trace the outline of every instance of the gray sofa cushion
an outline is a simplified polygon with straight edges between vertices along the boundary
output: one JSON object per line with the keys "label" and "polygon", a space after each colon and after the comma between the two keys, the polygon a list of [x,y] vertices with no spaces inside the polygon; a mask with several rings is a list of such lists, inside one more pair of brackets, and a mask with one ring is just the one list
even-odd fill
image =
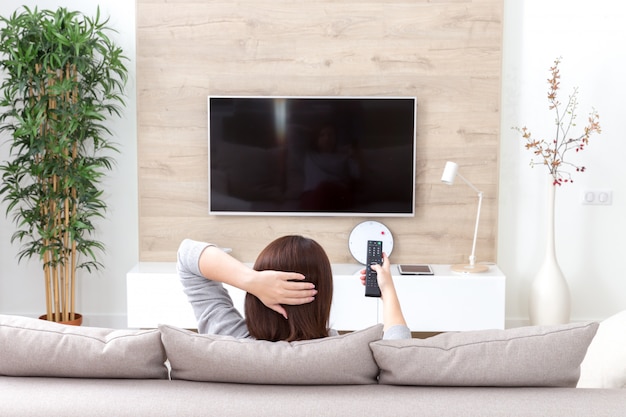
{"label": "gray sofa cushion", "polygon": [[249,339],[238,339],[228,336],[200,334],[168,325],[160,325],[162,338],[171,367],[171,378],[200,381],[264,384],[320,385],[329,384],[375,384],[378,371],[368,344],[382,337],[382,325],[378,325],[359,331],[343,335],[312,340],[291,342],[272,342]]}
{"label": "gray sofa cushion", "polygon": [[580,364],[598,327],[596,322],[551,326],[533,326],[500,330],[469,331],[442,334],[427,339],[389,340],[376,341],[371,344],[375,359],[381,369],[380,384],[448,386],[548,386],[575,387],[580,374]]}
{"label": "gray sofa cushion", "polygon": [[167,369],[164,364],[165,354],[160,338],[160,333],[157,329],[144,331],[118,330],[80,326],[69,326],[43,320],[14,316],[0,315],[0,375],[13,376],[35,376],[48,377],[162,379],[167,378]]}

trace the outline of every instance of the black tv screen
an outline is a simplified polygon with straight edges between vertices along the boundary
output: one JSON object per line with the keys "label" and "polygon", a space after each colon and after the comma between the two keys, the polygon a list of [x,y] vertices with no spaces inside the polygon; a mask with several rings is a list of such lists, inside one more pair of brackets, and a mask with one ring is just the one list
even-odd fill
{"label": "black tv screen", "polygon": [[414,216],[416,113],[416,99],[412,97],[270,97],[208,96],[209,130],[209,214],[254,215],[371,216]]}

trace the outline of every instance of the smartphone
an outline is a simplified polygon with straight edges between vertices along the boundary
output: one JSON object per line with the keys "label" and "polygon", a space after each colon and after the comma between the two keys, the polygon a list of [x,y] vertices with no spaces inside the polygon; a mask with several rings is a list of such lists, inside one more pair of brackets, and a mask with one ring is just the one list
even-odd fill
{"label": "smartphone", "polygon": [[434,275],[434,274],[429,264],[399,264],[398,267],[400,274],[405,275]]}

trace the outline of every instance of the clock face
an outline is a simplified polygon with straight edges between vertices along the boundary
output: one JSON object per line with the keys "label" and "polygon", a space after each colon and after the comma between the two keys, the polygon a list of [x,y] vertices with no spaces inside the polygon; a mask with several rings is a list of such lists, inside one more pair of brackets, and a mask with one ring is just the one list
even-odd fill
{"label": "clock face", "polygon": [[360,264],[365,264],[367,259],[366,249],[367,249],[367,240],[375,240],[383,242],[383,252],[390,256],[393,249],[393,238],[391,232],[386,226],[379,222],[373,221],[367,221],[357,225],[352,231],[349,238],[349,248],[352,255]]}

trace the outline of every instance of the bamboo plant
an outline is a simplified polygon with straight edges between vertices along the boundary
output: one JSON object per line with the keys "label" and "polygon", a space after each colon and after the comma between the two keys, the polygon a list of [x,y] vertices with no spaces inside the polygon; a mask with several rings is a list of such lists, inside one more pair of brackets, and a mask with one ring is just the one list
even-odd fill
{"label": "bamboo plant", "polygon": [[125,103],[123,93],[127,77],[126,59],[122,50],[108,36],[112,30],[108,25],[109,19],[102,19],[99,8],[94,18],[61,7],[55,10],[30,9],[25,6],[7,17],[0,17],[0,134],[10,137],[10,156],[0,164],[2,201],[7,204],[6,215],[12,216],[17,228],[10,240],[21,244],[18,259],[37,257],[42,263],[45,283],[46,319],[53,321],[70,321],[76,318],[76,271],[81,268],[91,271],[102,267],[97,256],[104,251],[104,244],[96,239],[95,219],[104,217],[107,208],[101,184],[106,172],[112,169],[117,149],[106,123],[109,116],[119,116]]}

